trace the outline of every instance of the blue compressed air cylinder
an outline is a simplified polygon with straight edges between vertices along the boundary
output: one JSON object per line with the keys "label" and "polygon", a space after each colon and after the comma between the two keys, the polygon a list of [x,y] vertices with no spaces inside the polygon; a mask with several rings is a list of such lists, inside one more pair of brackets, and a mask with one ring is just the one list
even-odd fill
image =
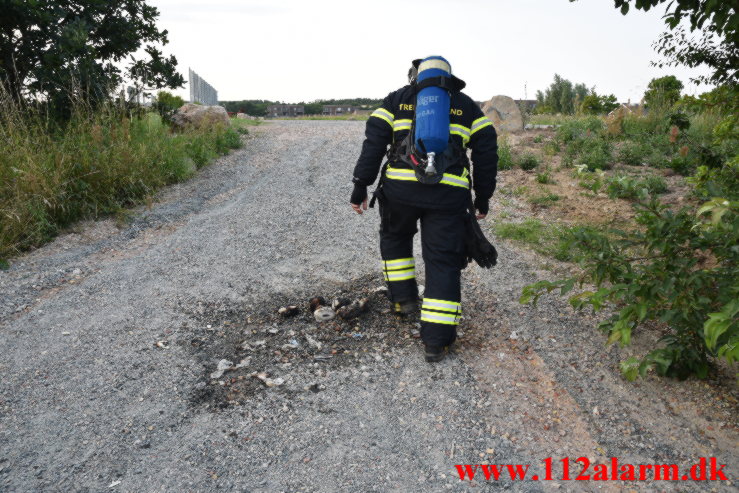
{"label": "blue compressed air cylinder", "polygon": [[[450,111],[450,96],[447,90],[433,86],[422,88],[417,95],[416,104],[416,118],[414,139],[416,147],[427,152],[443,153],[447,146],[449,137]],[[419,83],[429,78],[442,76],[451,77],[451,68],[449,62],[440,56],[432,56],[423,60],[419,65],[417,79]],[[418,144],[421,140],[423,145]]]}

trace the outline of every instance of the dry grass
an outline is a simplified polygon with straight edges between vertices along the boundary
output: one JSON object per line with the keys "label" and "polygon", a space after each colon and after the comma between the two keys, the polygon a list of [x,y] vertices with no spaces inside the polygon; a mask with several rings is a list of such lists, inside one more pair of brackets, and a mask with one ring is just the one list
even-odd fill
{"label": "dry grass", "polygon": [[122,208],[145,200],[159,187],[188,178],[200,167],[216,156],[240,145],[239,134],[228,126],[173,134],[157,115],[149,113],[139,117],[129,117],[125,112],[111,106],[95,110],[79,104],[69,122],[55,122],[38,109],[17,104],[0,94],[0,260],[41,244],[52,238],[64,227],[80,219],[115,213]]}

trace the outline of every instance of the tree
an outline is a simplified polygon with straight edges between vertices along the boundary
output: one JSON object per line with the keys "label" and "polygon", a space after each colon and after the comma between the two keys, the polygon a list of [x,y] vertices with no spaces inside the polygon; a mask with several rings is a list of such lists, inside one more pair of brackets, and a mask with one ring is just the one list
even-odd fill
{"label": "tree", "polygon": [[[711,71],[711,75],[695,77],[694,81],[719,85],[728,83],[735,84],[739,76],[739,10],[735,1],[707,0],[614,0],[615,5],[625,16],[629,11],[631,6],[645,11],[662,4],[667,3],[666,13],[664,19],[669,31],[664,32],[655,44],[657,51],[665,57],[664,61],[654,63],[659,67],[681,65],[693,68],[705,65]],[[687,29],[681,24],[683,20],[687,20],[689,25]],[[687,33],[700,32],[696,38]]]}
{"label": "tree", "polygon": [[[155,22],[159,14],[156,8],[146,4],[144,0],[38,0],[34,1],[0,0],[0,81],[11,96],[17,101],[24,99],[47,101],[59,109],[68,109],[75,97],[94,103],[108,98],[114,88],[122,83],[125,78],[133,82],[137,90],[181,87],[185,80],[176,70],[176,57],[165,57],[156,46],[168,44],[167,31],[158,29]],[[133,54],[143,47],[146,57],[136,58]],[[129,62],[127,69],[121,69],[121,63]]]}
{"label": "tree", "polygon": [[663,108],[668,109],[672,107],[676,102],[680,100],[683,83],[672,75],[659,78],[655,78],[650,81],[644,95],[645,104],[649,108]]}
{"label": "tree", "polygon": [[179,108],[183,106],[186,103],[182,97],[173,95],[172,93],[165,91],[159,91],[153,102],[153,106],[164,119],[169,120]]}
{"label": "tree", "polygon": [[574,113],[578,106],[590,92],[585,84],[577,84],[573,85],[571,81],[563,78],[555,73],[553,83],[546,89],[544,93],[537,91],[537,110],[540,112],[572,114]]}

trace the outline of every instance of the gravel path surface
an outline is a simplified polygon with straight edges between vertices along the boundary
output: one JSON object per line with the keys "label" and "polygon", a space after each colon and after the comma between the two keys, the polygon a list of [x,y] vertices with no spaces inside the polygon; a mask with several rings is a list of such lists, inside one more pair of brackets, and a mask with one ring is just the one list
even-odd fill
{"label": "gravel path surface", "polygon": [[[190,181],[165,190],[152,207],[135,210],[130,223],[119,229],[112,220],[83,224],[45,247],[16,260],[0,279],[0,491],[170,492],[175,491],[346,491],[350,492],[487,491],[503,487],[516,491],[733,491],[732,483],[631,482],[521,481],[460,481],[455,464],[531,464],[527,477],[544,474],[542,459],[553,456],[555,480],[563,457],[588,457],[594,465],[618,457],[620,462],[689,466],[702,457],[717,456],[730,480],[737,478],[737,394],[735,378],[727,371],[708,381],[675,382],[652,378],[629,384],[618,375],[618,362],[629,354],[643,352],[654,339],[643,333],[628,350],[605,346],[591,316],[575,314],[557,298],[543,299],[537,307],[522,307],[517,301],[522,285],[552,274],[540,268],[544,261],[509,244],[499,244],[500,264],[490,272],[474,267],[465,270],[463,334],[452,355],[436,366],[423,362],[415,320],[394,318],[376,287],[381,286],[376,211],[357,218],[347,205],[350,173],[361,145],[364,122],[297,121],[272,123],[255,129],[243,149],[219,160]],[[313,295],[369,300],[369,311],[354,319],[315,323],[306,302]],[[302,311],[293,318],[280,318],[275,311],[286,304],[297,304]],[[223,359],[242,366],[212,376]],[[581,467],[573,462],[573,479]]]}

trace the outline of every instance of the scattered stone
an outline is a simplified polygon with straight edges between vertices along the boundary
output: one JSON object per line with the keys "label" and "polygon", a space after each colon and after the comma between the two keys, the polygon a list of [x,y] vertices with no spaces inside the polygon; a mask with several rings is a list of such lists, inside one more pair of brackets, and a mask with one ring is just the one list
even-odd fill
{"label": "scattered stone", "polygon": [[[165,340],[161,340],[154,343],[154,346],[161,349],[165,349],[169,346],[167,346],[167,342]],[[67,333],[63,333],[63,335],[69,335],[68,331]]]}
{"label": "scattered stone", "polygon": [[421,300],[424,296],[425,292],[425,286],[423,285],[418,285],[418,296]]}
{"label": "scattered stone", "polygon": [[512,331],[514,332],[511,332],[510,337],[511,340],[518,340],[519,338],[519,336],[516,331]]}
{"label": "scattered stone", "polygon": [[230,360],[223,359],[218,362],[216,371],[210,374],[211,379],[217,379],[221,377],[226,371],[233,369],[234,365]]}
{"label": "scattered stone", "polygon": [[268,387],[273,387],[282,385],[285,382],[284,379],[279,377],[274,379],[269,378],[265,372],[260,372],[254,376],[260,380]]}
{"label": "scattered stone", "polygon": [[309,345],[317,349],[317,350],[321,350],[322,346],[322,344],[318,341],[309,335],[308,334],[304,334],[304,336]]}
{"label": "scattered stone", "polygon": [[329,307],[324,306],[320,306],[319,308],[314,311],[314,317],[317,322],[323,322],[331,320],[335,317],[336,313]]}
{"label": "scattered stone", "polygon": [[282,307],[278,310],[278,314],[285,318],[294,316],[298,314],[299,313],[299,309],[297,306],[293,305],[289,305],[289,306]]}
{"label": "scattered stone", "polygon": [[248,366],[251,360],[251,357],[248,357],[243,359],[236,365],[235,365],[233,369],[237,369],[242,368]]}

